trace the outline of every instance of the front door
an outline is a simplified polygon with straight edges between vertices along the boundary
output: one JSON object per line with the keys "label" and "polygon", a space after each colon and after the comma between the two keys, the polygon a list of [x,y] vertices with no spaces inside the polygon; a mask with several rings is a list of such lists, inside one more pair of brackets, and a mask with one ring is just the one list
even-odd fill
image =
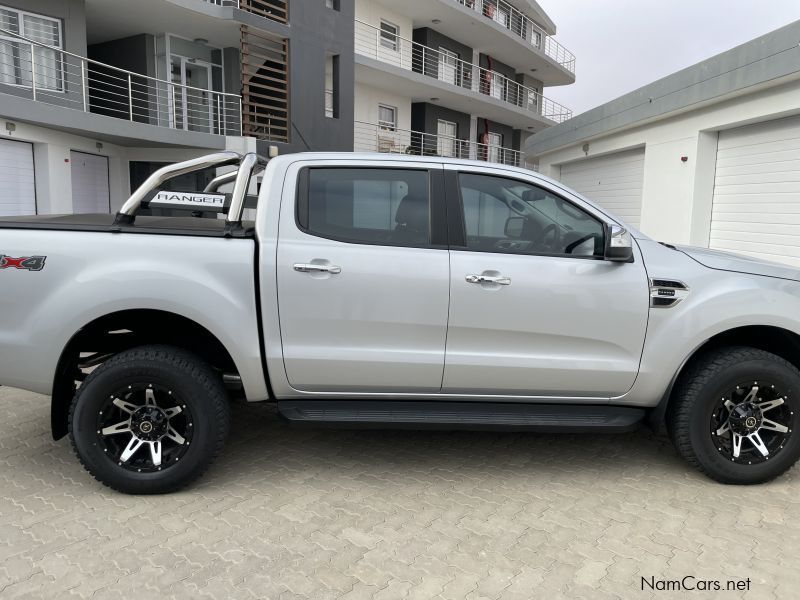
{"label": "front door", "polygon": [[490,162],[500,163],[504,162],[502,155],[502,145],[503,141],[502,134],[490,132],[487,137],[488,141],[487,152],[487,160]]}
{"label": "front door", "polygon": [[439,50],[438,79],[454,85],[460,85],[458,78],[459,60],[458,55],[454,52],[440,46]]}
{"label": "front door", "polygon": [[615,263],[602,260],[604,235],[601,220],[587,209],[520,178],[505,178],[478,171],[458,173],[447,193],[458,200],[449,204],[463,214],[464,237],[451,248],[451,299],[445,370],[442,391],[449,393],[606,398],[623,394],[634,385],[645,335],[649,306],[647,276],[639,253],[633,263]]}
{"label": "front door", "polygon": [[444,120],[438,120],[437,126],[438,152],[439,156],[452,157],[456,157],[456,147],[457,125],[455,122],[451,122]]}
{"label": "front door", "polygon": [[[414,168],[398,168],[391,162],[379,167],[343,167],[334,165],[306,167],[299,172],[297,193],[287,192],[282,206],[277,256],[279,317],[285,370],[290,386],[297,390],[313,392],[400,392],[439,393],[443,371],[449,296],[449,258],[443,231],[443,193],[430,191],[441,187],[441,165],[414,164]],[[297,197],[297,210],[291,205]]]}
{"label": "front door", "polygon": [[212,67],[210,63],[199,60],[173,55],[171,59],[172,63],[172,83],[181,85],[172,91],[172,100],[174,104],[174,116],[176,128],[202,132],[213,133],[214,117],[214,107],[212,101]]}

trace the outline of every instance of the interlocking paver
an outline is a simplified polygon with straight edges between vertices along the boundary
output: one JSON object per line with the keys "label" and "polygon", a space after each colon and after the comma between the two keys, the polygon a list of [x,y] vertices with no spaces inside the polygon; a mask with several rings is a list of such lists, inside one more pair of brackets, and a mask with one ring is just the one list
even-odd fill
{"label": "interlocking paver", "polygon": [[689,575],[705,578],[752,578],[752,591],[718,597],[793,598],[800,583],[800,468],[767,485],[747,487],[721,486],[692,471],[678,457],[666,438],[645,431],[618,436],[543,435],[455,432],[399,432],[300,430],[288,428],[268,405],[235,405],[231,441],[216,465],[194,486],[177,494],[154,497],[123,496],[106,489],[86,474],[72,455],[67,440],[52,442],[49,437],[49,398],[0,387],[0,591],[0,598],[147,598],[390,599],[658,598],[665,594],[641,589],[641,578],[674,579]]}

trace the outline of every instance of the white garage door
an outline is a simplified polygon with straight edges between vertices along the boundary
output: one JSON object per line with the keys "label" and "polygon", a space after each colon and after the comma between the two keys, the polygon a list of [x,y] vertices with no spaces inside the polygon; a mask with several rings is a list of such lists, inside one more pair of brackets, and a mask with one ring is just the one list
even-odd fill
{"label": "white garage door", "polygon": [[0,216],[27,215],[36,214],[35,181],[33,155],[33,146],[29,143],[0,139]]}
{"label": "white garage door", "polygon": [[800,117],[791,117],[724,131],[719,133],[712,218],[709,244],[711,248],[734,251],[766,259],[800,266]]}
{"label": "white garage door", "polygon": [[644,167],[644,148],[640,148],[567,164],[561,166],[560,181],[567,186],[584,195],[621,219],[633,226],[638,228],[640,224]]}
{"label": "white garage door", "polygon": [[108,213],[110,209],[108,163],[107,157],[79,152],[71,151],[71,169],[73,212],[77,214],[90,213]]}

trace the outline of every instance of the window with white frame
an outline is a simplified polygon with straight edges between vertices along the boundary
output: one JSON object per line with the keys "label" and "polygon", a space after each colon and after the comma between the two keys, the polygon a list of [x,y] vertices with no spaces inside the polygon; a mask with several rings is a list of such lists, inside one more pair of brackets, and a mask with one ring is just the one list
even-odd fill
{"label": "window with white frame", "polygon": [[397,129],[397,108],[382,104],[378,106],[378,127],[383,130],[394,131]]}
{"label": "window with white frame", "polygon": [[340,10],[340,8],[339,4],[340,0],[325,0],[325,4],[326,8],[327,8],[338,11]]}
{"label": "window with white frame", "polygon": [[380,29],[380,42],[381,46],[393,51],[397,51],[399,44],[399,27],[387,21],[382,19]]}
{"label": "window with white frame", "polygon": [[[29,87],[35,84],[37,89],[63,91],[63,73],[62,56],[58,50],[63,49],[62,29],[60,20],[0,5],[0,29],[16,34],[21,37],[0,32],[0,83]],[[31,44],[19,38],[22,37],[37,43]]]}

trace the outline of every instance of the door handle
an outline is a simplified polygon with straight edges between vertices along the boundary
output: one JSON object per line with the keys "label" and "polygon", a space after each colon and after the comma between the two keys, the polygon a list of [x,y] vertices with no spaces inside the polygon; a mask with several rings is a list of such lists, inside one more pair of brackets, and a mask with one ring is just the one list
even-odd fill
{"label": "door handle", "polygon": [[488,283],[493,283],[506,286],[511,284],[511,278],[503,276],[499,276],[477,275],[472,274],[470,275],[466,275],[465,278],[466,282],[471,283],[479,284]]}
{"label": "door handle", "polygon": [[297,263],[293,265],[293,269],[296,271],[305,273],[314,272],[336,274],[340,274],[342,270],[340,266],[326,264],[304,263]]}

